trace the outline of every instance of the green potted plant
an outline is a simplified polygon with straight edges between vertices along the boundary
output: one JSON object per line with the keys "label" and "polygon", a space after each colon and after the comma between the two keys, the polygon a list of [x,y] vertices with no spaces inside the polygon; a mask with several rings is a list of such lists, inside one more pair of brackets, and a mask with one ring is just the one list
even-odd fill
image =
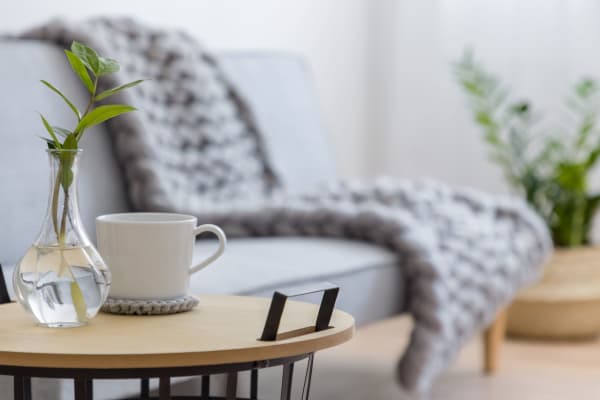
{"label": "green potted plant", "polygon": [[74,126],[70,129],[51,125],[45,117],[40,115],[42,124],[47,133],[42,139],[46,142],[50,165],[50,192],[47,212],[38,238],[16,266],[13,282],[17,299],[24,308],[29,311],[40,325],[51,327],[69,327],[83,325],[98,312],[107,295],[110,284],[110,273],[99,254],[90,241],[81,223],[77,193],[78,166],[81,155],[80,143],[88,129],[127,112],[135,111],[134,107],[122,104],[97,104],[119,92],[143,82],[139,80],[99,92],[99,84],[102,78],[119,70],[119,65],[116,60],[100,56],[95,50],[81,43],[73,42],[70,49],[64,51],[70,66],[89,93],[89,101],[81,110],[64,94],[49,82],[41,80],[44,85],[59,96],[74,114]]}
{"label": "green potted plant", "polygon": [[[593,218],[600,204],[600,193],[591,191],[589,183],[590,174],[599,161],[600,151],[600,131],[597,125],[600,102],[600,87],[594,79],[585,78],[577,81],[566,100],[567,122],[553,130],[544,125],[541,116],[527,100],[513,100],[505,85],[476,61],[471,52],[466,52],[461,60],[453,66],[456,78],[467,96],[475,121],[481,129],[492,160],[501,167],[510,186],[524,197],[545,221],[557,249],[540,282],[520,294],[509,310],[508,333],[530,336],[559,338],[593,336],[600,332],[600,318],[594,317],[600,310],[600,252],[589,244]],[[591,316],[589,309],[597,310]]]}

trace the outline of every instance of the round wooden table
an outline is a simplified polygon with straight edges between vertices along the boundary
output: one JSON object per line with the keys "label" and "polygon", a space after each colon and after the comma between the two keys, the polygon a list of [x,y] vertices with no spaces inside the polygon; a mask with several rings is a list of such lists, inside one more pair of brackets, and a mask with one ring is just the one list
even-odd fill
{"label": "round wooden table", "polygon": [[30,377],[67,378],[75,380],[75,400],[87,400],[93,397],[93,379],[141,379],[141,398],[149,398],[149,378],[159,378],[159,399],[170,399],[170,378],[178,376],[202,376],[202,393],[192,397],[198,399],[220,399],[210,395],[210,374],[228,373],[227,395],[223,399],[237,399],[237,372],[251,371],[251,394],[245,399],[257,399],[258,369],[283,365],[282,399],[290,399],[294,361],[309,358],[307,398],[310,387],[313,355],[317,351],[343,343],[353,336],[355,320],[348,314],[334,309],[336,293],[325,291],[321,306],[293,301],[286,302],[288,296],[296,295],[276,292],[272,301],[263,298],[209,295],[200,297],[200,305],[190,312],[161,316],[121,316],[101,313],[83,328],[53,329],[35,326],[28,314],[17,304],[0,305],[0,374],[15,376],[15,400],[31,399]]}

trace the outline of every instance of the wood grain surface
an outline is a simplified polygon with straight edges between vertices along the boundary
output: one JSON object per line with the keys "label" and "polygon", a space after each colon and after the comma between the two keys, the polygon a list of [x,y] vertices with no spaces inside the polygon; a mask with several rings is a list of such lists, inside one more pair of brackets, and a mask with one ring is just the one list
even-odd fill
{"label": "wood grain surface", "polygon": [[192,311],[179,314],[159,316],[126,316],[101,313],[86,326],[81,328],[57,329],[36,326],[30,316],[17,304],[0,305],[0,365],[61,368],[139,368],[214,365],[270,359],[304,354],[335,346],[351,339],[354,333],[354,320],[349,314],[336,310],[333,315],[330,329],[297,336],[284,334],[289,331],[306,332],[305,327],[315,325],[318,306],[307,303],[288,301],[280,327],[281,338],[273,342],[264,342],[257,340],[261,333],[266,317],[270,299],[250,297],[209,295],[200,297],[200,305]]}

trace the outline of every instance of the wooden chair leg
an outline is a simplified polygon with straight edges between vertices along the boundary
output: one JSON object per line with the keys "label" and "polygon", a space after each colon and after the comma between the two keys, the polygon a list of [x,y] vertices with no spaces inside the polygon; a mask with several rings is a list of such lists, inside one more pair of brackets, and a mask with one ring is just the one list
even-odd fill
{"label": "wooden chair leg", "polygon": [[501,346],[505,336],[506,329],[507,311],[503,309],[497,316],[494,322],[485,330],[483,335],[484,343],[484,372],[487,374],[492,374],[498,369],[501,347]]}

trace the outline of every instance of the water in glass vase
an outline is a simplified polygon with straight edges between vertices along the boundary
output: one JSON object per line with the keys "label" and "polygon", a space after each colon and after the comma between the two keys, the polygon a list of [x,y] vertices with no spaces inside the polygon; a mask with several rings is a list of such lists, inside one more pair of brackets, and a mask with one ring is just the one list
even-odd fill
{"label": "water in glass vase", "polygon": [[110,274],[92,246],[65,247],[53,246],[32,246],[20,262],[14,283],[19,302],[27,308],[41,325],[52,327],[70,327],[83,325],[98,312],[104,300],[110,284]]}
{"label": "water in glass vase", "polygon": [[13,284],[18,302],[29,312],[40,325],[50,327],[72,327],[84,325],[97,314],[107,296],[111,279],[110,273],[100,255],[89,240],[80,217],[77,191],[78,165],[82,150],[58,150],[52,149],[48,151],[50,166],[50,190],[46,216],[43,221],[40,233],[34,243],[16,266],[13,276]]}

